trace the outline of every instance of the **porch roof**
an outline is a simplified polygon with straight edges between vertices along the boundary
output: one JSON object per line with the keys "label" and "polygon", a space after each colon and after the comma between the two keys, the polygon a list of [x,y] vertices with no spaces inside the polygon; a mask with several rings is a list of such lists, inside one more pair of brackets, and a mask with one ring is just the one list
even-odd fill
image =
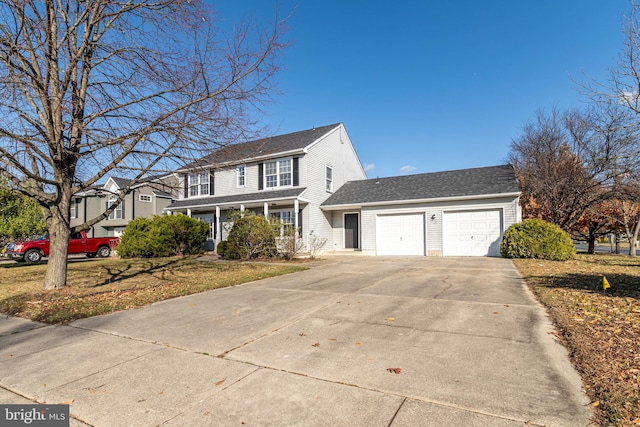
{"label": "porch roof", "polygon": [[217,196],[179,200],[175,201],[164,210],[171,211],[181,211],[186,209],[203,208],[208,207],[213,208],[217,207],[231,208],[235,205],[244,205],[248,207],[254,206],[258,206],[263,203],[269,203],[287,200],[301,200],[300,196],[306,191],[306,187],[299,187],[283,190],[270,190],[246,194],[241,194],[226,196]]}

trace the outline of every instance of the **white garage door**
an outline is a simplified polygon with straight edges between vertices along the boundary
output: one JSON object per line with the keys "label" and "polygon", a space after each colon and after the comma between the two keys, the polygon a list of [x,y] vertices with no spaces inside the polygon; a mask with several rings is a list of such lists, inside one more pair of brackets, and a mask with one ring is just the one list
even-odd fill
{"label": "white garage door", "polygon": [[443,213],[443,256],[500,256],[499,241],[501,236],[502,226],[501,210],[489,210],[446,212]]}
{"label": "white garage door", "polygon": [[425,255],[424,213],[408,214],[378,215],[376,219],[376,249],[377,255]]}

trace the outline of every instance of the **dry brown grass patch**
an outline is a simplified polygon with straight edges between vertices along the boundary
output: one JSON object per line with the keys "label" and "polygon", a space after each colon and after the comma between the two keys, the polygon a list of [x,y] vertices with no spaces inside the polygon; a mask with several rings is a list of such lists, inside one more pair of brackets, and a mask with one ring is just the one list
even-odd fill
{"label": "dry brown grass patch", "polygon": [[0,266],[0,312],[48,323],[64,323],[78,319],[141,306],[167,299],[303,270],[300,266],[272,263],[255,263],[212,261],[201,261],[194,257],[180,258],[136,259],[129,260],[119,259],[97,260],[69,263],[67,287],[61,290],[47,291],[42,289],[46,265],[7,264]]}
{"label": "dry brown grass patch", "polygon": [[[514,260],[517,267],[534,293],[546,307],[559,332],[559,337],[568,349],[572,360],[582,377],[600,425],[632,426],[640,424],[640,259],[613,255],[580,255],[574,260],[559,262],[536,260]],[[611,288],[603,290],[603,275],[608,279]]]}

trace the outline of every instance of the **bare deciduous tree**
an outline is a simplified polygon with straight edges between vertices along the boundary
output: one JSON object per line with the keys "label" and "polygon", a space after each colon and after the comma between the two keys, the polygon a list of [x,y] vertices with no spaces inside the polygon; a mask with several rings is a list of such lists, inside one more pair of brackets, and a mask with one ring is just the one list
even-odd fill
{"label": "bare deciduous tree", "polygon": [[554,223],[566,230],[570,229],[581,217],[585,210],[605,197],[602,187],[603,182],[607,179],[605,167],[601,163],[601,154],[596,146],[597,138],[585,114],[574,111],[562,113],[554,109],[549,114],[538,110],[535,120],[524,125],[521,135],[512,141],[509,159],[516,171],[523,194],[522,198],[525,217],[538,217]]}
{"label": "bare deciduous tree", "polygon": [[[615,161],[612,165],[617,179],[615,183],[617,197],[632,204],[640,204],[640,139],[637,131],[640,127],[640,5],[632,1],[630,13],[626,16],[622,29],[624,36],[624,45],[619,55],[615,66],[610,69],[608,79],[603,81],[592,81],[582,86],[584,91],[596,104],[606,109],[612,106],[625,108],[630,127],[636,129],[631,140],[624,148],[616,153]],[[640,226],[627,227],[627,237],[631,243],[630,256],[636,256],[636,244],[640,230]],[[628,218],[630,223],[640,224],[640,215],[635,218]],[[626,216],[629,212],[622,212]]]}
{"label": "bare deciduous tree", "polygon": [[[48,289],[66,285],[67,242],[71,231],[88,228],[107,216],[139,180],[153,171],[167,171],[212,150],[214,146],[253,136],[244,134],[255,125],[253,113],[272,92],[285,20],[277,20],[267,32],[255,25],[239,25],[227,35],[217,23],[216,16],[204,2],[196,0],[0,0],[0,174],[9,179],[15,189],[39,202],[45,215],[51,238],[51,252],[44,285]],[[110,171],[132,178],[128,187],[122,189],[112,208],[71,230],[69,221],[72,196],[94,185]]]}

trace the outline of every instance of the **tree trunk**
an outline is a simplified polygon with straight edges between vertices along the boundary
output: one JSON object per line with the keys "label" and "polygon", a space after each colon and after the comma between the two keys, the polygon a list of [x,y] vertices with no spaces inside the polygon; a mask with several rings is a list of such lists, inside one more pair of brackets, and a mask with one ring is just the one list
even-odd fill
{"label": "tree trunk", "polygon": [[617,234],[615,234],[615,254],[620,254],[620,236]]}
{"label": "tree trunk", "polygon": [[632,238],[630,242],[630,249],[629,256],[633,257],[637,256],[636,255],[637,246],[636,243],[638,240],[640,232],[640,217],[636,219],[636,224]]}
{"label": "tree trunk", "polygon": [[50,290],[62,288],[66,286],[67,274],[67,264],[68,246],[70,235],[70,206],[71,200],[70,185],[63,185],[58,189],[61,193],[60,202],[58,209],[51,209],[51,219],[49,225],[49,231],[50,245],[48,261],[44,282],[44,289]]}
{"label": "tree trunk", "polygon": [[590,254],[594,254],[595,252],[595,244],[596,238],[595,234],[590,234],[588,238],[588,246],[587,253]]}

